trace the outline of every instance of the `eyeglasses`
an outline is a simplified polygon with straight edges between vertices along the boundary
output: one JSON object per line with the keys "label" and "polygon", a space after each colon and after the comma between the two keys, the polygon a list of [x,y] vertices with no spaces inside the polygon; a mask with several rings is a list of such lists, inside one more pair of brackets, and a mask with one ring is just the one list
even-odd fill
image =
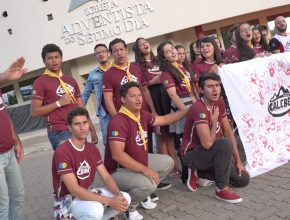
{"label": "eyeglasses", "polygon": [[248,31],[252,31],[252,27],[247,27],[249,28],[244,28],[240,29],[240,33],[247,32]]}
{"label": "eyeglasses", "polygon": [[98,56],[104,53],[107,53],[107,50],[101,50],[103,51],[95,52],[95,55]]}

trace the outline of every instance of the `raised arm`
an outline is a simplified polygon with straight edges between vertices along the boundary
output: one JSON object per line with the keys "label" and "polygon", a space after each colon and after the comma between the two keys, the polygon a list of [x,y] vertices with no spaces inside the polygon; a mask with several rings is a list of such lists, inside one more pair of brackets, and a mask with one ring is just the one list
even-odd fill
{"label": "raised arm", "polygon": [[22,77],[27,71],[27,69],[25,68],[23,68],[25,61],[26,60],[22,57],[20,57],[12,63],[8,68],[8,69],[3,72],[5,73],[0,74],[0,82],[5,82],[7,80],[16,80]]}

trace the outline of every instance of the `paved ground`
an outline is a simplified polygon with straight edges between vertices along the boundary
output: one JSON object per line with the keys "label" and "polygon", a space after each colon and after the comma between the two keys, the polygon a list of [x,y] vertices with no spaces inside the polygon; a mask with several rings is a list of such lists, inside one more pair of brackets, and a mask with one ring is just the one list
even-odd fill
{"label": "paved ground", "polygon": [[[191,192],[187,191],[186,186],[177,179],[169,179],[173,187],[167,190],[157,192],[160,198],[157,208],[151,211],[147,211],[140,208],[140,211],[144,216],[146,220],[156,219],[161,220],[175,220],[173,219],[188,220],[196,219],[205,220],[209,220],[213,219],[218,220],[233,219],[231,220],[267,219],[271,220],[280,219],[290,219],[290,165],[289,163],[266,174],[253,178],[249,186],[241,189],[236,189],[243,197],[243,203],[235,205],[228,204],[218,201],[214,198],[214,187],[212,186],[205,188],[199,188],[197,192]],[[31,220],[46,220],[53,219],[52,205],[52,199],[51,164],[52,152],[44,130],[36,132],[20,135],[24,145],[26,157],[21,164],[22,173],[26,191],[26,201],[25,203],[26,219]]]}

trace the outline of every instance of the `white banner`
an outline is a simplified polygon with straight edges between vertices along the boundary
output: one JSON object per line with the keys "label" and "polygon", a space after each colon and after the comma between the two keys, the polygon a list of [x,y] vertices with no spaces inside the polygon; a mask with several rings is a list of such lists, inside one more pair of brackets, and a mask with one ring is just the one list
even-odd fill
{"label": "white banner", "polygon": [[239,131],[240,136],[244,146],[247,158],[247,168],[252,177],[264,173],[285,163],[290,159],[290,62],[290,53],[272,55],[265,58],[258,58],[243,62],[234,64],[224,65],[220,68],[219,72],[230,104],[230,108]]}

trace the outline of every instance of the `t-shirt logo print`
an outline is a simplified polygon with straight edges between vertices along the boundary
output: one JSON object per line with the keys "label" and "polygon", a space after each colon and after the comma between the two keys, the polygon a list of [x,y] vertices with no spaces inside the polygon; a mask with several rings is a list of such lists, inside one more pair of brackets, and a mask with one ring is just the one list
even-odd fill
{"label": "t-shirt logo print", "polygon": [[5,107],[4,102],[1,96],[0,99],[0,111],[4,109]]}
{"label": "t-shirt logo print", "polygon": [[[127,75],[123,77],[120,84],[121,85],[125,84],[129,82],[128,77]],[[132,81],[138,83],[138,78],[136,76],[132,75],[131,74],[132,80]]]}
{"label": "t-shirt logo print", "polygon": [[80,162],[80,165],[77,171],[77,176],[78,178],[83,180],[89,177],[90,175],[91,168],[89,164],[85,159],[81,164]]}
{"label": "t-shirt logo print", "polygon": [[[142,138],[140,131],[137,131],[136,139],[134,140],[136,140],[136,144],[139,146],[145,147],[144,146]],[[147,131],[144,131],[145,142],[146,144],[148,139],[147,138]]]}
{"label": "t-shirt logo print", "polygon": [[[56,94],[59,96],[63,96],[65,93],[66,95],[66,93],[62,87],[61,85],[59,86],[58,87],[56,91]],[[65,83],[67,87],[71,92],[73,95],[74,93],[74,87],[66,83]]]}

